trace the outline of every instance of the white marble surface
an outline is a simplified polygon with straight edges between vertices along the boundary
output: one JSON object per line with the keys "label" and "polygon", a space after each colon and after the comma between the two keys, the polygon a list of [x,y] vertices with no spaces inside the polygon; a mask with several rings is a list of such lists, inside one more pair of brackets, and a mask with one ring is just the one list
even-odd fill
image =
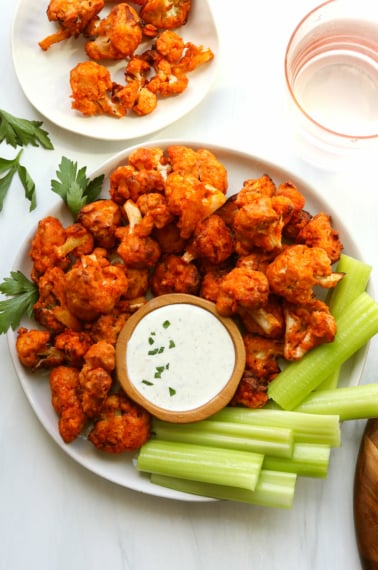
{"label": "white marble surface", "polygon": [[[36,418],[19,384],[9,356],[6,337],[0,337],[0,449],[0,570],[7,570],[99,570],[105,568],[116,570],[225,570],[229,568],[263,570],[309,570],[360,569],[355,542],[352,503],[354,469],[364,420],[343,425],[343,447],[333,451],[329,475],[326,480],[300,480],[292,511],[280,511],[223,502],[198,504],[165,500],[140,494],[105,481],[76,464],[55,444]],[[217,79],[211,91],[199,107],[177,123],[154,135],[152,139],[178,137],[208,141],[243,149],[283,165],[310,181],[339,213],[363,252],[367,261],[377,267],[377,237],[376,215],[378,203],[376,164],[353,160],[343,169],[328,171],[303,161],[293,147],[294,127],[287,119],[283,64],[284,48],[294,25],[315,2],[311,0],[248,2],[237,0],[231,3],[211,0],[222,43],[221,63]],[[38,208],[31,214],[18,182],[14,182],[0,214],[0,279],[8,276],[18,245],[56,199],[48,187],[63,153],[91,169],[128,144],[90,141],[67,133],[45,122],[55,144],[55,152],[26,147],[22,160],[30,169],[37,184]],[[12,66],[10,32],[16,2],[4,0],[2,6],[0,107],[18,116],[43,120],[28,103],[19,86]],[[376,382],[377,342],[372,343],[362,383]],[[1,157],[15,157],[16,151],[3,143],[0,152]],[[372,280],[377,289],[378,276],[374,269]]]}

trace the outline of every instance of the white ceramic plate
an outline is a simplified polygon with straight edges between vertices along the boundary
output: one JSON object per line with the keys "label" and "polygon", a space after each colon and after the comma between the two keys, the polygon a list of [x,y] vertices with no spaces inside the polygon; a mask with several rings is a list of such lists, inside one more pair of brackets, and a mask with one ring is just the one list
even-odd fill
{"label": "white ceramic plate", "polygon": [[[191,501],[210,501],[210,499],[178,492],[151,484],[147,476],[137,472],[133,462],[135,454],[124,454],[114,456],[98,451],[82,436],[68,445],[63,442],[58,432],[57,417],[51,405],[49,384],[47,378],[40,381],[36,376],[20,365],[15,348],[16,333],[10,330],[8,337],[11,355],[20,381],[27,397],[37,416],[45,428],[58,445],[77,462],[99,476],[128,488],[162,497]],[[205,147],[212,151],[228,170],[229,188],[229,196],[240,190],[244,180],[260,176],[265,173],[269,174],[276,183],[292,180],[307,198],[306,209],[314,214],[322,210],[332,215],[335,227],[339,230],[345,247],[344,252],[361,259],[361,254],[338,217],[309,184],[289,172],[266,161],[244,153],[208,144],[202,145],[197,142],[169,140],[171,141],[156,141],[135,146],[119,153],[106,162],[90,175],[91,178],[104,173],[105,177],[103,196],[108,198],[108,174],[119,165],[126,162],[130,152],[138,146],[166,148],[170,144],[184,144],[192,148]],[[363,349],[353,358],[348,361],[340,381],[342,385],[358,384],[361,375],[367,349]],[[14,270],[21,270],[26,276],[30,275],[31,264],[28,255],[30,240],[35,231],[34,227],[29,239],[25,241],[15,261]],[[73,222],[63,205],[45,214],[59,217],[65,225]],[[24,321],[23,326],[30,327],[32,323]]]}
{"label": "white ceramic plate", "polygon": [[[160,100],[157,109],[149,115],[142,117],[132,116],[119,119],[105,116],[93,117],[85,117],[71,108],[69,72],[78,62],[88,60],[83,48],[85,42],[83,38],[71,39],[58,43],[45,52],[39,47],[38,42],[57,30],[54,24],[48,21],[46,11],[49,1],[19,0],[12,31],[12,51],[15,70],[22,89],[32,105],[44,116],[59,127],[78,134],[101,140],[129,140],[145,136],[168,126],[185,115],[201,102],[211,88],[215,75],[218,61],[219,47],[217,30],[207,0],[193,0],[192,9],[187,24],[178,30],[185,41],[211,48],[215,56],[212,61],[189,74],[189,86],[181,95]],[[110,73],[122,83],[122,73],[125,66],[124,61],[109,65]]]}

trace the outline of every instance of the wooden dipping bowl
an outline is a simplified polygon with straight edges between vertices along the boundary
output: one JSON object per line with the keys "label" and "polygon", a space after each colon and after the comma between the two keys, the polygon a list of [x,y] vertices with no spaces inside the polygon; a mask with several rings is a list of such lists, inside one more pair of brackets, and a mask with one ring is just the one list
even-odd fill
{"label": "wooden dipping bowl", "polygon": [[361,563],[363,570],[378,570],[378,418],[368,420],[362,437],[361,443],[356,465],[354,488],[354,518],[357,544],[360,556]]}
{"label": "wooden dipping bowl", "polygon": [[[174,293],[163,295],[153,298],[129,318],[121,331],[117,341],[116,354],[116,367],[118,380],[129,397],[147,410],[154,416],[162,420],[177,423],[187,423],[202,420],[214,414],[229,403],[234,394],[245,369],[246,354],[243,339],[238,327],[232,318],[221,317],[217,312],[213,303],[202,298],[191,295]],[[234,364],[229,377],[224,380],[208,400],[189,409],[169,409],[152,401],[137,386],[134,380],[130,376],[127,364],[127,355],[128,345],[135,330],[141,321],[153,311],[176,304],[181,304],[187,306],[194,306],[208,312],[224,326],[232,342],[234,357]]]}

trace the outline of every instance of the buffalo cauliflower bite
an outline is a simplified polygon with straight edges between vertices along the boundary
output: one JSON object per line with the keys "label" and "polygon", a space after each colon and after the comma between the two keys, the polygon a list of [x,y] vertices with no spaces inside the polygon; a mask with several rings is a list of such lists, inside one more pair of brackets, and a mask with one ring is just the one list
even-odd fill
{"label": "buffalo cauliflower bite", "polygon": [[184,251],[187,243],[187,240],[181,237],[179,228],[178,228],[175,219],[174,221],[159,229],[155,227],[152,233],[152,237],[157,241],[161,250],[162,254],[167,253],[179,254]]}
{"label": "buffalo cauliflower bite", "polygon": [[121,301],[110,314],[101,315],[94,321],[89,323],[85,323],[85,330],[90,336],[92,340],[96,343],[103,340],[112,345],[115,346],[120,332],[132,312],[122,307],[123,303]]}
{"label": "buffalo cauliflower bite", "polygon": [[235,239],[243,244],[248,249],[260,248],[266,251],[271,251],[282,246],[282,231],[284,224],[284,218],[274,201],[274,197],[262,196],[249,201],[239,209],[235,216],[233,226],[235,233]]}
{"label": "buffalo cauliflower bite", "polygon": [[122,219],[122,212],[120,207],[114,201],[107,199],[92,202],[85,205],[81,208],[77,217],[77,222],[81,224],[93,235],[96,246],[108,249],[114,247],[116,243],[115,232],[116,228],[121,225]]}
{"label": "buffalo cauliflower bite", "polygon": [[72,36],[77,36],[85,31],[87,27],[90,23],[104,7],[104,0],[50,0],[47,10],[48,21],[59,23],[59,30],[43,39],[39,44],[42,49],[46,50],[54,44],[59,42]]}
{"label": "buffalo cauliflower bite", "polygon": [[85,61],[77,64],[70,72],[70,80],[72,104],[72,108],[80,112],[86,116],[101,115],[105,114],[119,118],[125,115],[125,110],[123,106],[114,102],[112,97],[113,85],[109,70],[105,67],[93,61]]}
{"label": "buffalo cauliflower bite", "polygon": [[59,366],[51,370],[49,380],[50,384],[52,405],[59,418],[58,424],[60,435],[65,443],[69,443],[76,439],[83,429],[86,422],[86,417],[83,410],[80,398],[79,372],[76,368],[64,366]]}
{"label": "buffalo cauliflower bite", "polygon": [[51,333],[47,331],[37,330],[29,330],[22,327],[17,331],[16,348],[18,357],[22,365],[26,367],[34,370],[38,368],[53,368],[63,363],[64,355],[53,346]]}
{"label": "buffalo cauliflower bite", "polygon": [[70,270],[66,273],[65,280],[67,305],[72,314],[84,321],[91,321],[96,319],[102,314],[110,313],[114,308],[121,297],[127,290],[127,278],[123,269],[110,263],[102,253],[94,249],[94,253],[81,257]]}
{"label": "buffalo cauliflower bite", "polygon": [[86,416],[91,419],[97,418],[99,414],[112,386],[113,380],[111,374],[115,367],[115,349],[113,345],[103,340],[101,340],[92,345],[84,355],[84,364],[81,369],[79,374],[80,392],[80,396],[83,409]]}
{"label": "buffalo cauliflower bite", "polygon": [[284,357],[288,360],[298,360],[302,358],[306,352],[321,344],[333,341],[337,330],[336,323],[334,317],[330,314],[328,306],[323,302],[319,300],[315,300],[303,305],[284,303],[285,326],[284,349]]}
{"label": "buffalo cauliflower bite", "polygon": [[84,355],[86,354],[93,342],[89,334],[82,331],[75,331],[67,329],[61,333],[57,334],[54,339],[54,346],[63,356],[64,360],[64,364],[78,368],[80,368],[84,363]]}
{"label": "buffalo cauliflower bite", "polygon": [[166,254],[161,257],[157,263],[150,278],[150,285],[152,293],[156,296],[171,293],[183,293],[195,295],[199,292],[201,277],[197,268],[194,264],[185,262],[181,257],[174,254]]}
{"label": "buffalo cauliflower bite", "polygon": [[263,337],[272,338],[279,338],[283,336],[285,328],[284,318],[281,299],[274,295],[270,294],[267,303],[262,307],[255,309],[238,309],[238,315],[247,332],[257,334]]}
{"label": "buffalo cauliflower bite", "polygon": [[268,302],[269,288],[269,284],[267,278],[264,273],[246,268],[234,268],[224,276],[220,284],[216,304],[217,311],[223,316],[235,316],[240,309],[257,309],[264,306]]}
{"label": "buffalo cauliflower bite", "polygon": [[217,264],[221,263],[230,257],[233,252],[233,238],[230,230],[226,225],[222,218],[213,213],[212,215],[198,222],[195,228],[189,243],[184,254],[183,259],[188,262],[197,258],[206,258],[210,263]]}
{"label": "buffalo cauliflower bite", "polygon": [[91,253],[94,247],[94,239],[92,233],[85,228],[81,223],[75,223],[65,228],[65,242],[61,245],[56,247],[56,252],[59,258],[63,260],[68,256],[78,257],[79,256]]}
{"label": "buffalo cauliflower bite", "polygon": [[236,203],[238,207],[242,207],[251,202],[253,202],[261,197],[270,198],[275,194],[276,190],[276,186],[270,176],[265,174],[260,177],[256,179],[249,179],[245,180],[241,189],[236,196]]}
{"label": "buffalo cauliflower bite", "polygon": [[343,246],[339,236],[339,232],[332,227],[332,221],[330,216],[322,212],[320,212],[314,216],[301,228],[296,237],[296,242],[304,244],[310,247],[321,247],[326,251],[330,259],[331,263],[337,262],[340,258]]}
{"label": "buffalo cauliflower bite", "polygon": [[55,265],[63,269],[67,268],[69,264],[69,260],[64,256],[59,255],[59,248],[66,242],[66,233],[64,227],[56,217],[49,216],[40,220],[36,231],[33,237],[29,253],[33,263],[32,272],[32,278],[35,282],[49,268]]}
{"label": "buffalo cauliflower bite", "polygon": [[148,235],[151,228],[146,229],[142,223],[142,215],[139,209],[132,200],[127,200],[124,208],[129,222],[128,226],[121,227],[116,230],[116,236],[120,241],[117,249],[117,253],[124,262],[127,267],[139,269],[151,268],[156,263],[160,256],[161,252],[158,243]]}
{"label": "buffalo cauliflower bite", "polygon": [[175,63],[181,59],[185,46],[184,39],[175,32],[171,30],[165,30],[160,33],[156,39],[156,50],[171,63]]}
{"label": "buffalo cauliflower bite", "polygon": [[98,449],[111,453],[116,454],[128,451],[133,451],[138,449],[149,439],[151,431],[151,418],[148,412],[138,405],[130,400],[123,392],[116,394],[112,394],[107,397],[103,405],[99,419],[95,421],[94,426],[88,436],[88,440]]}
{"label": "buffalo cauliflower bite", "polygon": [[272,292],[281,296],[288,301],[295,304],[301,304],[306,303],[312,300],[314,296],[313,287],[316,285],[326,288],[334,288],[343,277],[342,273],[333,272],[329,257],[324,249],[317,247],[309,247],[299,244],[286,247],[272,262],[267,268],[266,273]]}
{"label": "buffalo cauliflower bite", "polygon": [[85,44],[85,50],[89,58],[98,61],[104,59],[119,60],[131,56],[140,44],[142,40],[143,36],[140,17],[135,9],[127,3],[123,2],[114,6],[105,18],[96,18],[92,20],[86,30],[86,35],[92,38]]}
{"label": "buffalo cauliflower bite", "polygon": [[282,340],[264,338],[258,335],[246,333],[243,338],[246,351],[246,368],[251,370],[256,378],[267,378],[270,382],[280,371],[278,360],[284,356],[284,346]]}
{"label": "buffalo cauliflower bite", "polygon": [[191,0],[146,0],[142,5],[140,16],[145,23],[158,29],[174,29],[185,25],[191,8]]}
{"label": "buffalo cauliflower bite", "polygon": [[257,378],[252,371],[246,368],[234,394],[229,406],[241,406],[249,408],[258,409],[264,407],[267,403],[269,399],[268,394],[268,386],[269,382],[267,378]]}
{"label": "buffalo cauliflower bite", "polygon": [[48,330],[54,333],[59,333],[68,328],[75,331],[81,331],[82,325],[79,319],[70,309],[67,302],[66,275],[63,270],[58,267],[51,267],[41,276],[38,282],[39,297],[37,302],[33,305],[33,311],[35,319]]}
{"label": "buffalo cauliflower bite", "polygon": [[141,222],[149,235],[153,230],[154,228],[161,229],[163,228],[174,220],[174,216],[169,210],[166,198],[163,194],[150,192],[151,193],[144,194],[139,197],[136,203],[137,207],[139,208],[143,218]]}
{"label": "buffalo cauliflower bite", "polygon": [[163,150],[157,147],[148,149],[137,149],[129,154],[128,165],[121,165],[114,170],[110,175],[110,194],[113,200],[118,204],[123,205],[129,198],[136,203],[140,195],[150,192],[155,192],[163,193],[165,188],[165,179],[170,168],[165,161]]}
{"label": "buffalo cauliflower bite", "polygon": [[204,273],[202,278],[199,296],[212,302],[215,303],[219,292],[220,283],[229,270],[222,267],[217,269],[212,269]]}
{"label": "buffalo cauliflower bite", "polygon": [[225,195],[220,191],[208,185],[203,184],[197,177],[188,174],[184,175],[177,172],[173,172],[168,175],[166,183],[166,194],[169,209],[178,219],[177,224],[180,230],[180,234],[182,238],[187,239],[191,236],[198,222],[215,212],[226,200]]}

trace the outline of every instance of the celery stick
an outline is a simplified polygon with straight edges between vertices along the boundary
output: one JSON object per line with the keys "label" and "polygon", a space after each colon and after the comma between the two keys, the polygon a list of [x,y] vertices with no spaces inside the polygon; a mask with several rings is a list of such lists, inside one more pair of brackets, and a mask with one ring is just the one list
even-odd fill
{"label": "celery stick", "polygon": [[343,278],[334,289],[330,290],[327,299],[330,311],[335,318],[339,317],[347,306],[356,298],[365,291],[367,286],[372,269],[372,267],[361,261],[352,257],[342,254],[335,270],[344,274]]}
{"label": "celery stick", "polygon": [[189,443],[241,450],[287,457],[291,456],[293,449],[293,434],[291,429],[284,427],[256,426],[231,422],[206,420],[189,424],[174,424],[157,420],[153,421],[153,432],[158,439],[169,441],[179,441]]}
{"label": "celery stick", "polygon": [[320,385],[323,380],[365,344],[378,332],[378,305],[368,294],[364,292],[348,305],[337,321],[337,333],[333,342],[318,346],[305,354],[302,360],[290,363],[268,386],[268,395],[283,408],[291,410],[295,408],[314,390]]}
{"label": "celery stick", "polygon": [[215,485],[196,481],[184,480],[177,478],[153,474],[151,476],[151,483],[184,492],[208,497],[252,504],[276,508],[291,508],[293,503],[297,476],[292,473],[281,473],[276,471],[262,470],[259,477],[256,487],[254,491],[250,491],[243,489],[221,485]]}
{"label": "celery stick", "polygon": [[[335,270],[345,274],[342,280],[334,289],[330,289],[326,299],[333,317],[337,318],[341,315],[347,305],[349,304],[362,293],[366,290],[372,267],[361,261],[349,256],[342,254]],[[316,389],[323,390],[333,389],[337,387],[340,373],[340,368],[338,368]]]}
{"label": "celery stick", "polygon": [[137,460],[137,470],[210,483],[239,487],[251,490],[255,490],[264,455],[246,451],[234,450],[177,442],[173,442],[151,439],[141,447]]}
{"label": "celery stick", "polygon": [[297,411],[286,411],[279,409],[268,409],[267,407],[260,409],[253,409],[234,407],[226,407],[212,417],[212,419],[219,421],[242,423],[250,425],[265,425],[274,428],[280,428],[285,427],[291,429],[293,433],[294,442],[301,443],[312,443],[329,445],[333,447],[339,447],[341,442],[339,416],[335,414],[326,414],[318,416]]}
{"label": "celery stick", "polygon": [[360,419],[365,419],[378,417],[378,383],[353,386],[315,392],[309,396],[298,406],[297,410],[309,414],[338,414],[341,421]]}
{"label": "celery stick", "polygon": [[325,478],[327,474],[330,456],[330,446],[313,444],[299,443],[294,444],[293,454],[291,458],[285,458],[268,456],[264,456],[263,469],[273,470],[275,471],[296,473],[297,475],[309,477]]}

